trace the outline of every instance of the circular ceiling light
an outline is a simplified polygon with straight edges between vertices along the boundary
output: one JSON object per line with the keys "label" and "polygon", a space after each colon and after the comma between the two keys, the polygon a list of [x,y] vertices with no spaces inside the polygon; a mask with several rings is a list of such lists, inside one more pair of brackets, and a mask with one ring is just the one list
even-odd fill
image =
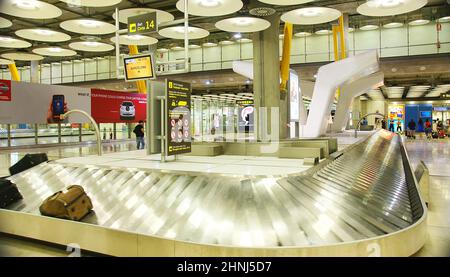
{"label": "circular ceiling light", "polygon": [[[175,27],[170,27],[162,29],[159,32],[160,35],[167,38],[178,39],[184,39],[184,34],[185,29],[184,26],[173,26]],[[188,38],[191,39],[200,39],[208,36],[209,34],[210,33],[206,30],[201,28],[193,27],[188,27]]]}
{"label": "circular ceiling light", "polygon": [[206,47],[213,47],[217,46],[217,43],[209,42],[203,43],[203,46]]}
{"label": "circular ceiling light", "polygon": [[0,10],[1,12],[9,15],[23,18],[40,19],[49,19],[58,17],[62,15],[62,11],[57,7],[51,4],[42,1],[34,0],[2,0],[0,4]]}
{"label": "circular ceiling light", "polygon": [[246,38],[243,38],[236,40],[241,43],[250,43],[253,41],[250,39]]}
{"label": "circular ceiling light", "polygon": [[[119,21],[122,23],[127,24],[128,22],[128,17],[145,14],[153,12],[157,12],[157,18],[158,24],[164,23],[166,22],[170,22],[174,20],[174,16],[171,14],[167,12],[160,10],[148,8],[129,8],[131,9],[127,9],[121,10],[119,12]],[[116,19],[116,15],[114,12],[112,16],[115,20]]]}
{"label": "circular ceiling light", "polygon": [[49,42],[60,42],[67,41],[71,39],[71,36],[68,35],[64,33],[47,29],[23,29],[15,32],[16,35],[23,38],[36,41]]}
{"label": "circular ceiling light", "polygon": [[357,12],[363,15],[370,16],[389,16],[406,13],[416,10],[420,9],[427,4],[427,0],[368,0],[367,2],[361,5],[357,8]]}
{"label": "circular ceiling light", "polygon": [[[124,45],[136,45],[140,46],[145,45],[152,45],[158,43],[158,39],[152,37],[141,35],[120,35],[119,38],[119,44]],[[115,43],[116,42],[116,38],[115,36],[110,39],[110,40]]]}
{"label": "circular ceiling light", "polygon": [[201,46],[196,44],[190,44],[189,47],[191,49],[196,49],[201,48]]}
{"label": "circular ceiling light", "polygon": [[105,43],[94,41],[84,41],[82,42],[74,42],[69,44],[69,47],[75,50],[83,51],[88,52],[103,52],[110,51],[114,49],[114,46]]}
{"label": "circular ceiling light", "polygon": [[349,26],[348,31],[349,33],[354,32],[354,28],[350,27]]}
{"label": "circular ceiling light", "polygon": [[14,64],[14,61],[13,61],[6,59],[1,59],[0,57],[0,65],[5,65]]}
{"label": "circular ceiling light", "polygon": [[299,33],[295,33],[294,36],[299,37],[304,37],[311,36],[311,33],[307,32],[297,32]]}
{"label": "circular ceiling light", "polygon": [[219,21],[215,24],[216,28],[228,32],[239,32],[243,33],[254,32],[258,32],[266,29],[270,27],[271,23],[265,19],[250,17],[236,17],[234,18],[230,18]]}
{"label": "circular ceiling light", "polygon": [[46,47],[42,48],[38,48],[31,50],[36,54],[44,56],[63,57],[74,56],[78,54],[75,51],[58,47]]}
{"label": "circular ceiling light", "polygon": [[68,31],[76,33],[92,35],[98,35],[114,33],[116,31],[116,27],[109,23],[97,20],[91,19],[75,19],[71,20],[63,21],[60,25],[61,28]]}
{"label": "circular ceiling light", "polygon": [[360,30],[366,31],[375,30],[379,28],[377,25],[373,25],[369,24],[370,25],[367,25],[360,27]]}
{"label": "circular ceiling light", "polygon": [[76,6],[95,7],[106,7],[115,5],[119,4],[122,0],[61,0],[59,1],[64,2],[68,4]]}
{"label": "circular ceiling light", "polygon": [[234,41],[226,40],[222,40],[224,41],[220,41],[219,44],[222,45],[233,45],[234,43]]}
{"label": "circular ceiling light", "polygon": [[16,52],[14,53],[6,53],[1,55],[2,57],[10,60],[27,61],[36,61],[43,60],[44,58],[44,57],[39,55],[27,53]]}
{"label": "circular ceiling light", "polygon": [[341,12],[335,9],[323,7],[309,7],[307,8],[302,8],[290,11],[283,14],[281,18],[282,21],[294,24],[303,25],[319,24],[333,21],[337,19],[341,16]]}
{"label": "circular ceiling light", "polygon": [[325,29],[321,29],[323,30],[319,30],[315,32],[315,34],[320,35],[328,35],[332,33],[332,31]]}
{"label": "circular ceiling light", "polygon": [[260,2],[268,4],[277,5],[282,5],[280,6],[289,5],[294,5],[303,4],[315,1],[313,0],[259,0]]}
{"label": "circular ceiling light", "polygon": [[27,48],[31,46],[32,44],[26,41],[17,39],[10,37],[8,37],[0,36],[0,47],[9,48]]}
{"label": "circular ceiling light", "polygon": [[450,21],[450,16],[444,16],[446,17],[442,17],[437,20],[441,23],[448,22]]}
{"label": "circular ceiling light", "polygon": [[408,23],[409,25],[414,26],[426,25],[427,24],[431,21],[423,19],[417,19],[419,20],[415,20]]}
{"label": "circular ceiling light", "polygon": [[167,53],[169,50],[166,48],[160,48],[156,50],[158,51],[157,52],[163,53]]}
{"label": "circular ceiling light", "polygon": [[[236,12],[240,10],[243,6],[243,2],[240,0],[190,0],[188,3],[188,13],[192,15],[199,16],[219,16],[231,14]],[[184,13],[185,8],[184,5],[184,0],[179,0],[176,5],[177,9]]]}
{"label": "circular ceiling light", "polygon": [[184,50],[184,47],[179,46],[175,46],[170,49],[174,51],[179,51]]}
{"label": "circular ceiling light", "polygon": [[403,23],[399,22],[392,22],[390,23],[384,24],[383,27],[386,28],[390,29],[391,28],[395,28],[402,27],[403,25]]}
{"label": "circular ceiling light", "polygon": [[9,20],[2,17],[0,17],[0,28],[8,28],[12,26],[12,22]]}

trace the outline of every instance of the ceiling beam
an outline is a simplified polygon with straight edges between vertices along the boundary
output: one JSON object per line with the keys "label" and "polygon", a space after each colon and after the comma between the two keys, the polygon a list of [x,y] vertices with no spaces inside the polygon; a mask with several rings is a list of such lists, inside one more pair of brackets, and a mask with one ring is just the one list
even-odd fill
{"label": "ceiling beam", "polygon": [[410,87],[405,87],[402,95],[402,99],[406,99],[406,97],[410,89]]}

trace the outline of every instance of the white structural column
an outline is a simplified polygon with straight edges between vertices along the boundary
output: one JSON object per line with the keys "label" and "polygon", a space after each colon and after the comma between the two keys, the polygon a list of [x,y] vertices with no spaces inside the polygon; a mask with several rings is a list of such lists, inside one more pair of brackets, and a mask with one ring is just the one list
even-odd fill
{"label": "white structural column", "polygon": [[376,50],[371,50],[366,52],[335,62],[323,66],[319,68],[309,113],[307,123],[303,131],[303,137],[318,137],[325,134],[335,94],[337,88],[347,82],[361,78],[371,74],[379,70],[379,62],[378,55]]}
{"label": "white structural column", "polygon": [[340,132],[344,130],[346,126],[348,119],[348,114],[353,98],[361,95],[368,92],[373,88],[376,88],[383,85],[384,75],[382,72],[377,72],[368,76],[357,80],[350,83],[345,84],[340,88],[344,93],[341,94],[339,98],[334,119],[334,122],[331,130],[334,132]]}
{"label": "white structural column", "polygon": [[31,83],[40,83],[39,76],[39,61],[31,61],[30,63],[30,67],[31,77],[30,79]]}

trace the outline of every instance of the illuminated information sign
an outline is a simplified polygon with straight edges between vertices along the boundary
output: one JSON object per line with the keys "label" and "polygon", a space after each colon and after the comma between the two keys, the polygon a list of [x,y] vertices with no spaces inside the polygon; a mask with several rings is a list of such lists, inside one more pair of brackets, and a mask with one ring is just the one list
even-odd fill
{"label": "illuminated information sign", "polygon": [[150,12],[152,13],[143,14],[135,16],[129,17],[128,18],[128,34],[130,35],[141,34],[145,34],[149,33],[156,32],[158,31],[157,16],[156,12]]}
{"label": "illuminated information sign", "polygon": [[167,95],[166,93],[167,105],[167,136],[167,155],[170,156],[179,154],[190,153],[191,151],[191,116],[190,112],[191,100],[191,84],[167,79],[166,84]]}
{"label": "illuminated information sign", "polygon": [[156,77],[155,75],[152,56],[148,54],[144,55],[132,56],[124,58],[124,62],[125,76],[126,81],[133,81],[140,80],[153,79]]}

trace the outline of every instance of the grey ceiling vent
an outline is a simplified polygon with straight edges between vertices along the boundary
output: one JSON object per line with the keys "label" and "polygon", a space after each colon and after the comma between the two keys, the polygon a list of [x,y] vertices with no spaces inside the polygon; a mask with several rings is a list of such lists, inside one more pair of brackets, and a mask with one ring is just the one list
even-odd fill
{"label": "grey ceiling vent", "polygon": [[264,17],[272,15],[276,12],[276,10],[272,8],[268,7],[257,7],[249,10],[249,13],[252,15],[260,17]]}

